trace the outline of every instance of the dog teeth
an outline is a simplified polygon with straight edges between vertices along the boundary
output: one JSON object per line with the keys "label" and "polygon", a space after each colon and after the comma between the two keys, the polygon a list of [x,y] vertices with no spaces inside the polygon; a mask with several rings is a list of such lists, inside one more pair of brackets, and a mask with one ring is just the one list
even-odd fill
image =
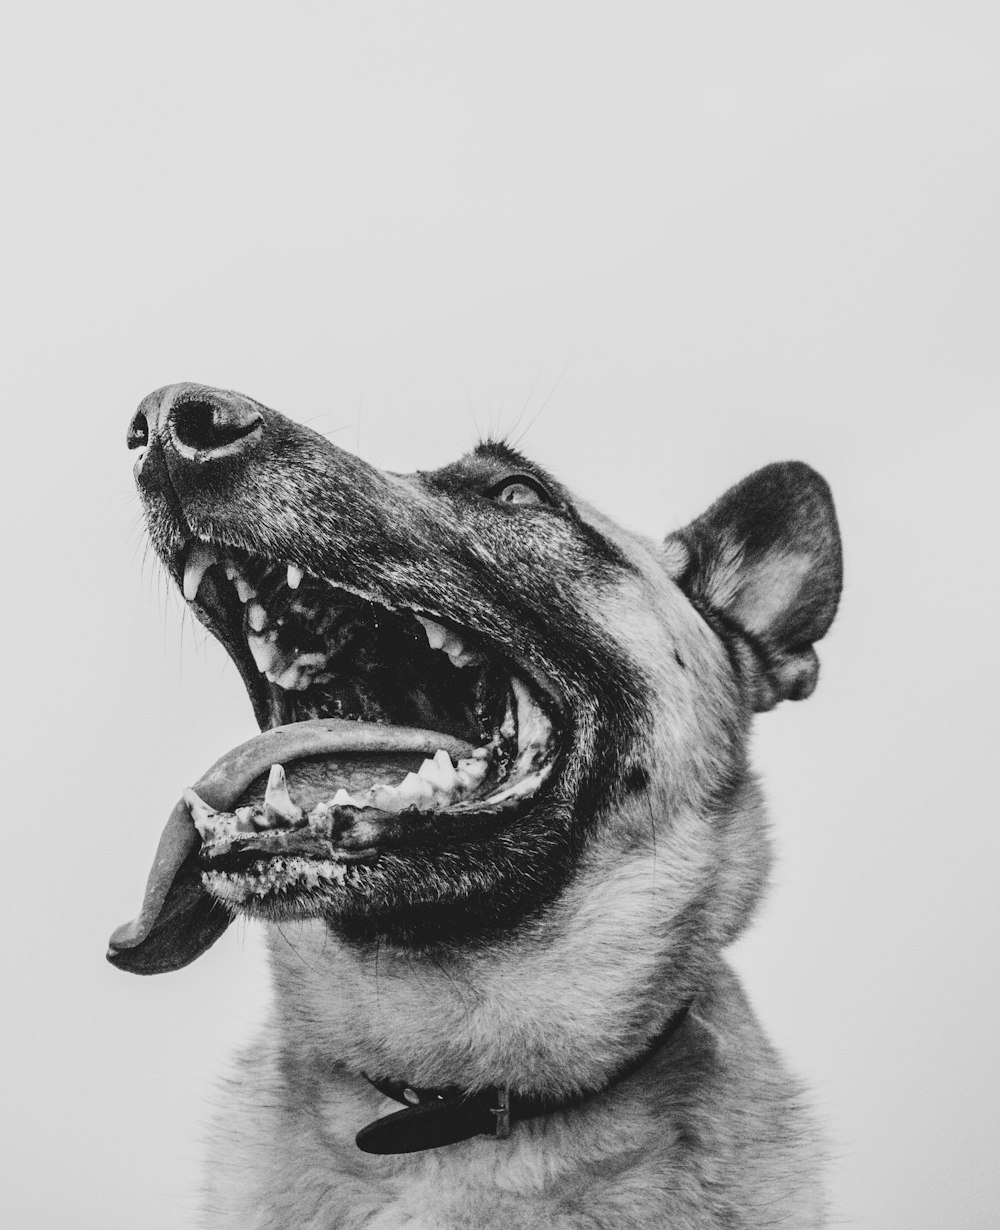
{"label": "dog teeth", "polygon": [[293,663],[280,672],[274,672],[273,669],[265,672],[267,678],[285,691],[303,690],[307,684],[297,663]]}
{"label": "dog teeth", "polygon": [[275,631],[265,633],[267,614],[263,607],[253,602],[248,608],[248,621],[253,629],[247,633],[247,643],[258,671],[270,681],[286,691],[304,690],[314,682],[326,666],[328,659],[326,654],[319,652],[309,652],[300,654],[291,661],[277,644]]}
{"label": "dog teeth", "polygon": [[534,749],[543,749],[548,743],[551,733],[551,723],[534,699],[526,686],[516,675],[511,678],[511,686],[516,712],[519,754],[522,756]]}
{"label": "dog teeth", "polygon": [[290,589],[297,589],[301,583],[304,575],[303,569],[293,564],[289,564],[287,571],[287,584]]}
{"label": "dog teeth", "polygon": [[434,798],[434,789],[430,782],[416,774],[410,771],[396,789],[398,794],[410,803],[432,802]]}
{"label": "dog teeth", "polygon": [[443,793],[451,795],[458,784],[458,778],[449,754],[442,749],[436,752],[433,759],[425,759],[418,770],[418,776]]}
{"label": "dog teeth", "polygon": [[456,769],[447,751],[439,750],[432,759],[424,759],[419,772],[408,772],[399,784],[378,783],[359,797],[342,788],[328,801],[317,805],[309,815],[309,823],[321,828],[327,822],[331,807],[376,808],[393,815],[414,807],[424,811],[437,811],[454,803],[473,791],[485,778],[489,770],[489,749],[479,747],[472,756],[459,761]]}
{"label": "dog teeth", "polygon": [[248,635],[247,640],[248,646],[260,673],[268,674],[281,657],[280,653],[273,639],[254,635]]}
{"label": "dog teeth", "polygon": [[464,792],[469,793],[482,782],[488,771],[488,761],[477,757],[461,759],[458,763],[456,776]]}
{"label": "dog teeth", "polygon": [[485,660],[483,656],[477,652],[468,651],[458,637],[453,637],[452,645],[446,645],[445,650],[453,666],[457,669],[474,664],[479,664]]}
{"label": "dog teeth", "polygon": [[255,833],[261,830],[265,826],[257,822],[254,816],[254,809],[251,805],[237,808],[235,813],[236,819],[235,832],[246,834]]}
{"label": "dog teeth", "polygon": [[353,796],[345,789],[340,787],[334,796],[329,805],[334,806],[343,806],[360,807],[364,804]]}
{"label": "dog teeth", "polygon": [[424,628],[431,649],[441,649],[448,635],[447,631],[442,625],[431,619],[417,614],[416,619]]}
{"label": "dog teeth", "polygon": [[436,621],[428,617],[416,614],[416,619],[423,626],[430,648],[446,653],[454,667],[459,668],[484,661],[483,655],[467,648],[459,636]]}
{"label": "dog teeth", "polygon": [[282,821],[288,824],[297,824],[302,820],[303,812],[292,800],[288,791],[285,773],[282,765],[275,763],[271,768],[264,797],[265,819],[270,825],[276,821]]}
{"label": "dog teeth", "polygon": [[197,830],[203,841],[210,839],[215,833],[215,819],[219,814],[213,809],[191,788],[184,788],[183,797],[188,807]]}
{"label": "dog teeth", "polygon": [[183,581],[183,592],[185,599],[189,602],[194,602],[203,578],[208,568],[218,561],[215,550],[210,546],[199,542],[192,547],[188,553],[185,565]]}
{"label": "dog teeth", "polygon": [[439,750],[432,759],[426,759],[417,773],[409,772],[395,785],[385,782],[377,783],[361,794],[353,794],[342,787],[327,801],[316,804],[306,817],[303,809],[292,801],[283,765],[275,763],[271,768],[262,804],[239,807],[232,813],[215,811],[189,787],[183,793],[202,842],[212,847],[215,854],[222,853],[261,832],[309,826],[325,836],[330,836],[331,808],[376,809],[393,816],[414,808],[424,812],[436,812],[463,802],[481,783],[489,772],[489,748],[477,748],[471,757],[460,759],[456,768],[446,750]]}
{"label": "dog teeth", "polygon": [[[320,652],[306,652],[290,657],[293,650],[278,648],[276,631],[270,630],[270,617],[264,605],[255,599],[257,594],[233,567],[233,581],[242,600],[246,605],[247,643],[258,671],[284,691],[305,691],[320,678],[328,663],[328,655]],[[459,669],[486,661],[482,654],[467,647],[460,636],[428,617],[416,616],[426,633],[430,647],[445,652],[454,668]],[[301,581],[305,573],[296,565],[289,565],[289,581],[294,589]],[[230,567],[225,572],[230,576]]]}

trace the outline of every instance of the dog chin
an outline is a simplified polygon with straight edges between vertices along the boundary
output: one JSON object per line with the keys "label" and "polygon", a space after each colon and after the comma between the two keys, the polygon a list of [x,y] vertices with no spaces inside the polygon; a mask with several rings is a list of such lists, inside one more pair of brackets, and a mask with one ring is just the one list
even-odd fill
{"label": "dog chin", "polygon": [[263,917],[275,921],[310,918],[336,911],[337,890],[345,887],[349,878],[360,888],[357,868],[338,860],[298,856],[260,860],[244,871],[206,870],[201,875],[203,887],[223,905],[253,917]]}

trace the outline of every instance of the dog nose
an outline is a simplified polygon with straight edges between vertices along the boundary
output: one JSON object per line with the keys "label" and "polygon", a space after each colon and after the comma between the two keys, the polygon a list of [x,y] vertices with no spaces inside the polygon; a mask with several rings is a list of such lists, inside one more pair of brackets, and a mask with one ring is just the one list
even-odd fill
{"label": "dog nose", "polygon": [[[193,384],[179,384],[160,389],[143,400],[130,422],[127,434],[127,447],[144,450],[156,441],[183,463],[200,465],[242,453],[254,445],[262,432],[263,415],[256,404],[236,393]],[[140,456],[137,465],[139,469],[144,458]]]}

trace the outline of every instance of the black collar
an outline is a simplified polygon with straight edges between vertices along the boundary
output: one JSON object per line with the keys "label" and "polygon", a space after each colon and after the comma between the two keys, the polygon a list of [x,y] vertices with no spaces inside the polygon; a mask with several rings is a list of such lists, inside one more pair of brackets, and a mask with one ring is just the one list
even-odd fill
{"label": "black collar", "polygon": [[633,1075],[670,1042],[684,1021],[691,1005],[690,1000],[670,1017],[664,1028],[641,1054],[620,1070],[602,1088],[565,1098],[548,1098],[512,1092],[509,1087],[492,1087],[471,1094],[455,1086],[439,1089],[415,1088],[402,1082],[365,1077],[379,1092],[404,1104],[405,1109],[369,1123],[357,1133],[356,1144],[363,1151],[374,1154],[393,1154],[415,1152],[456,1143],[481,1134],[503,1139],[509,1136],[515,1122],[566,1109],[610,1088]]}

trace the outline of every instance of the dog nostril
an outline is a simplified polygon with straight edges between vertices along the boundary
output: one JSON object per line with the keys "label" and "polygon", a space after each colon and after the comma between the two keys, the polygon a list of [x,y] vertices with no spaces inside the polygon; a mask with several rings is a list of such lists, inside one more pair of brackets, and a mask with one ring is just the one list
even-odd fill
{"label": "dog nostril", "polygon": [[130,422],[127,434],[127,448],[132,449],[146,447],[149,443],[149,434],[148,423],[145,415],[140,410],[134,416]]}
{"label": "dog nostril", "polygon": [[203,400],[191,400],[174,407],[171,418],[174,437],[179,444],[193,450],[204,453],[220,450],[252,434],[262,422],[262,415],[252,407],[224,404],[216,404]]}

